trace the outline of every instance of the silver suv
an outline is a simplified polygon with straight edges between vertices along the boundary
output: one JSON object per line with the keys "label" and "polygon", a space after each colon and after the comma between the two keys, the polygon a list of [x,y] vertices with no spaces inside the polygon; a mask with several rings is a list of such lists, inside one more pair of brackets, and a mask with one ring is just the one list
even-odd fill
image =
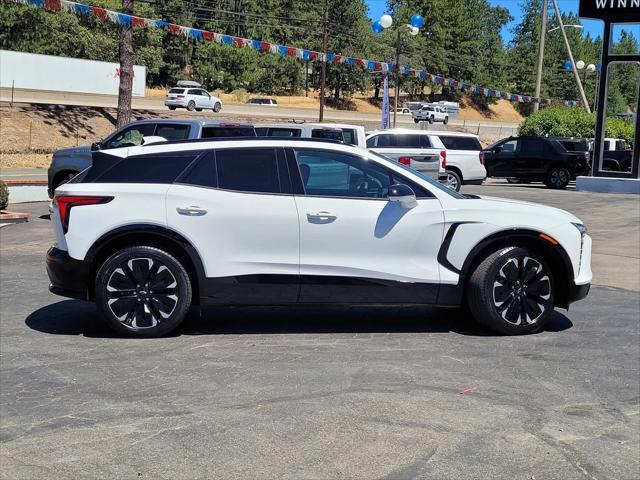
{"label": "silver suv", "polygon": [[55,190],[58,186],[67,182],[77,174],[91,165],[92,151],[138,146],[142,144],[144,137],[161,137],[169,141],[219,137],[257,136],[251,124],[242,124],[209,120],[184,120],[157,119],[153,120],[143,120],[131,122],[104,139],[89,146],[83,146],[60,149],[54,152],[51,164],[48,170],[48,194],[52,199]]}

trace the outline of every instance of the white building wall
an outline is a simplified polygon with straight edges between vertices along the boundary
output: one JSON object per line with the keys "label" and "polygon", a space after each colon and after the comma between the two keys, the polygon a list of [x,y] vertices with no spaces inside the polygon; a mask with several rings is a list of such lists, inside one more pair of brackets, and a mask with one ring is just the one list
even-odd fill
{"label": "white building wall", "polygon": [[[0,50],[0,88],[11,88],[13,81],[15,88],[24,89],[118,95],[120,64],[80,59]],[[142,66],[134,66],[133,96],[145,97],[146,75],[146,68]]]}

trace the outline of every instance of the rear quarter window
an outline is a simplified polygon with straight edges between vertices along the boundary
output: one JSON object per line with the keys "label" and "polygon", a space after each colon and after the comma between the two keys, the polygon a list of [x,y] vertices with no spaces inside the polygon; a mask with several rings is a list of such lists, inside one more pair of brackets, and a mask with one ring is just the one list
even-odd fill
{"label": "rear quarter window", "polygon": [[482,147],[478,139],[474,137],[450,136],[439,136],[439,137],[446,149],[451,150],[478,151],[482,150]]}
{"label": "rear quarter window", "polygon": [[99,173],[96,171],[95,177],[90,171],[84,181],[94,183],[147,183],[168,184],[173,183],[176,179],[197,157],[202,152],[185,152],[180,154],[172,153],[143,155],[127,157],[118,162],[114,162],[113,165]]}

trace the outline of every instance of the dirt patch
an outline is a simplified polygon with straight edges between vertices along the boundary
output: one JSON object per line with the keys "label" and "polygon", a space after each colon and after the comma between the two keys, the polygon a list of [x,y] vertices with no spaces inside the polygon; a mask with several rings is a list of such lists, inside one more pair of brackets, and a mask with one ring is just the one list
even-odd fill
{"label": "dirt patch", "polygon": [[462,101],[458,119],[469,120],[486,120],[488,119],[503,122],[521,123],[523,119],[522,115],[515,109],[513,104],[506,100],[499,100],[494,104],[490,105],[488,111],[482,110],[465,98]]}
{"label": "dirt patch", "polygon": [[3,169],[44,169],[48,168],[51,162],[51,154],[29,154],[21,153],[19,154],[0,154],[0,164]]}

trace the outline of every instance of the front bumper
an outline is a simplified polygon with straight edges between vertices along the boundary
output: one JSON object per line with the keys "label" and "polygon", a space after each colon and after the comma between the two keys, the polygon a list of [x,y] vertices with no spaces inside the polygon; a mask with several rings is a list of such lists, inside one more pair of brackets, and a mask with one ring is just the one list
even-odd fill
{"label": "front bumper", "polygon": [[48,250],[46,258],[46,267],[49,278],[51,282],[49,289],[54,294],[66,297],[83,300],[89,300],[89,290],[88,286],[89,272],[88,266],[86,262],[70,258],[69,253],[54,246]]}
{"label": "front bumper", "polygon": [[583,299],[587,297],[588,293],[589,293],[591,284],[590,283],[578,285],[571,283],[569,290],[568,299],[568,303],[570,304]]}

